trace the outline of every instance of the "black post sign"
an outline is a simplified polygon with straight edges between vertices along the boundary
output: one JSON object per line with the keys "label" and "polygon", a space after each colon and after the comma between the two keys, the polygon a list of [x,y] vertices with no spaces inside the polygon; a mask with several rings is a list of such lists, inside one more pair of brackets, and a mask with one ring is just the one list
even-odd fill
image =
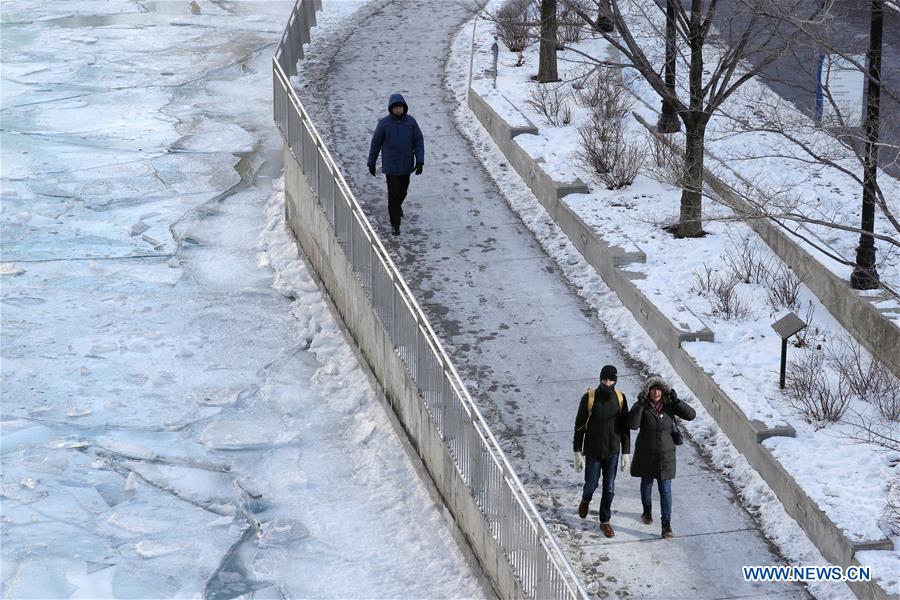
{"label": "black post sign", "polygon": [[785,388],[787,340],[807,326],[795,313],[789,312],[788,314],[773,324],[772,327],[781,338],[780,382],[779,380],[781,390]]}

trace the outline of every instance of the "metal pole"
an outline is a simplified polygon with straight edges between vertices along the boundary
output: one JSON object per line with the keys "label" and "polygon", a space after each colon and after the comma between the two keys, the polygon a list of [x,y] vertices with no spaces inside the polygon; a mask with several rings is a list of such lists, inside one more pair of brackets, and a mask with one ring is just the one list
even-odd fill
{"label": "metal pole", "polygon": [[856,265],[851,276],[852,288],[861,290],[878,288],[879,278],[876,268],[874,239],[871,234],[874,229],[875,189],[878,159],[879,114],[880,102],[882,41],[883,25],[884,0],[871,0],[871,17],[870,42],[867,58],[866,112],[864,127],[866,140],[865,153],[863,194],[861,233],[856,253]]}
{"label": "metal pole", "polygon": [[[673,0],[667,0],[666,17],[666,35],[665,82],[668,92],[673,96],[675,95],[676,75],[676,29],[675,12]],[[663,98],[661,113],[657,125],[657,131],[661,133],[673,133],[679,131],[680,127],[678,116],[672,103]]]}
{"label": "metal pole", "polygon": [[780,389],[785,389],[786,367],[787,339],[783,338],[782,341],[781,351],[780,372]]}

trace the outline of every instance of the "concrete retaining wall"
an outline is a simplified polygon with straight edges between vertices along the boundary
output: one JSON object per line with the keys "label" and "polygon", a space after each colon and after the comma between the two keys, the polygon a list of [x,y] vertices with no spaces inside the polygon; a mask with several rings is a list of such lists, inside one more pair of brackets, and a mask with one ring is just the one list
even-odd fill
{"label": "concrete retaining wall", "polygon": [[[567,192],[565,187],[556,185],[535,160],[528,156],[516,142],[509,128],[497,123],[502,119],[478,93],[473,85],[468,92],[468,105],[489,132],[506,157],[567,236],[629,310],[671,363],[676,371],[717,422],[735,446],[771,487],[788,512],[801,526],[826,559],[844,567],[854,564],[853,557],[857,550],[892,549],[892,542],[886,539],[857,544],[849,540],[760,442],[771,436],[794,436],[795,432],[789,424],[772,428],[748,419],[743,412],[681,346],[681,342],[691,340],[713,341],[712,333],[707,328],[700,331],[684,331],[677,328],[633,283],[636,274],[625,272],[621,267],[631,262],[644,260],[639,251],[628,251],[608,245],[564,203],[558,200]],[[873,583],[851,584],[858,597],[895,598]]]}
{"label": "concrete retaining wall", "polygon": [[325,215],[289,149],[286,145],[284,152],[285,202],[286,220],[307,257],[319,276],[327,292],[362,354],[380,383],[412,445],[432,479],[447,508],[500,597],[506,599],[520,599],[523,594],[512,568],[501,549],[493,539],[488,525],[459,473],[424,404],[418,397],[415,385],[381,325],[364,289],[354,274]]}

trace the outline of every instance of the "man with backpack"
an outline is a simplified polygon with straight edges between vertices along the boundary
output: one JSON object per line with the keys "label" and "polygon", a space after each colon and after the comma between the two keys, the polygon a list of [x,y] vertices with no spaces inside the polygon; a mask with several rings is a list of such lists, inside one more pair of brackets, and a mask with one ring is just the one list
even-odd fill
{"label": "man with backpack", "polygon": [[606,537],[611,538],[616,534],[610,524],[611,511],[617,467],[624,471],[628,468],[631,456],[630,430],[628,420],[628,406],[624,394],[614,386],[617,380],[617,369],[611,365],[605,365],[601,370],[599,387],[590,389],[582,396],[576,418],[573,444],[574,452],[573,466],[578,471],[584,470],[585,483],[579,509],[579,517],[587,517],[590,502],[602,476],[602,496],[598,512],[601,529]]}

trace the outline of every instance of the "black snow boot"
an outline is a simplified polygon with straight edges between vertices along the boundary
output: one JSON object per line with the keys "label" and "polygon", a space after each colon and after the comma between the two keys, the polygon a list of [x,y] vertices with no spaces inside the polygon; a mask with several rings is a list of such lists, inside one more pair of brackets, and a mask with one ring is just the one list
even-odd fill
{"label": "black snow boot", "polygon": [[671,523],[669,519],[662,519],[661,532],[661,538],[665,539],[674,537],[674,535],[671,527]]}
{"label": "black snow boot", "polygon": [[641,519],[644,524],[652,524],[653,520],[652,515],[652,506],[646,505],[643,508],[643,512],[641,516]]}

